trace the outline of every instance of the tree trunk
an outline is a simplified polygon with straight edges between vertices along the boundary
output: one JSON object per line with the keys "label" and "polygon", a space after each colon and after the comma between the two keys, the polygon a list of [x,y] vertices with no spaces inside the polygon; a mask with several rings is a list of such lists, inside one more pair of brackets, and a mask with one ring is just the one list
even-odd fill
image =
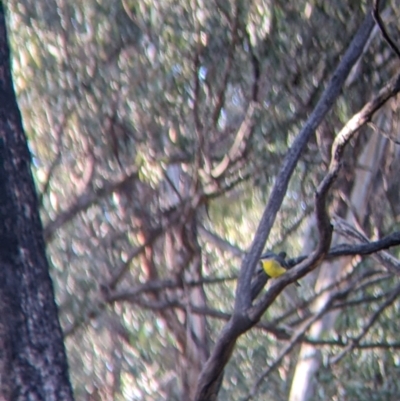
{"label": "tree trunk", "polygon": [[[197,220],[195,211],[186,211],[187,217],[167,233],[164,248],[164,253],[169,256],[167,264],[169,268],[182,282],[182,296],[186,305],[185,312],[181,318],[182,323],[174,329],[177,338],[184,338],[182,350],[179,354],[178,363],[182,390],[181,401],[190,401],[194,399],[197,381],[202,368],[209,356],[209,342],[206,319],[204,315],[194,313],[192,307],[202,308],[207,306],[206,295],[202,286],[189,286],[184,283],[201,281],[202,275],[201,251],[198,243],[197,232]],[[168,207],[179,205],[180,200],[186,197],[190,190],[190,182],[179,165],[172,165],[167,168],[168,181],[163,199]]]}
{"label": "tree trunk", "polygon": [[[355,220],[354,211],[356,211],[358,220],[363,222],[366,212],[366,207],[374,179],[381,163],[385,141],[385,138],[375,133],[371,133],[371,136],[360,157],[358,165],[363,167],[359,169],[355,178],[350,199],[351,201],[351,207],[347,212],[346,220],[351,226],[355,226]],[[321,362],[321,352],[313,346],[308,344],[303,344],[300,351],[299,360],[297,364],[291,388],[289,401],[305,401],[310,399],[314,396],[315,380],[315,375],[320,368]],[[317,293],[333,284],[342,275],[346,273],[349,267],[351,268],[351,257],[344,257],[331,263],[327,262],[322,264],[319,273],[315,288],[315,292]],[[309,331],[309,336],[316,339],[321,338],[323,334],[332,330],[339,313],[337,310],[329,313],[312,325]],[[314,301],[313,307],[315,314],[324,307],[330,296],[330,292],[326,291]],[[336,234],[331,242],[333,246],[339,238]]]}
{"label": "tree trunk", "polygon": [[58,319],[56,305],[45,252],[42,227],[39,216],[37,199],[30,167],[30,156],[11,79],[10,58],[3,5],[0,1],[0,350],[0,400],[73,400],[72,395],[61,328]]}

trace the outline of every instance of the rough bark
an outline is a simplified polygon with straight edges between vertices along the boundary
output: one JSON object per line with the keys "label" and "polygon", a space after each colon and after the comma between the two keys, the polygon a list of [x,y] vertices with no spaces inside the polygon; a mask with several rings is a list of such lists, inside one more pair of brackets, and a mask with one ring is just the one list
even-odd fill
{"label": "rough bark", "polygon": [[0,1],[0,351],[0,400],[73,400],[69,378],[61,328],[58,319],[57,310],[45,252],[42,227],[38,210],[38,203],[30,167],[30,156],[11,78],[10,57],[3,5]]}

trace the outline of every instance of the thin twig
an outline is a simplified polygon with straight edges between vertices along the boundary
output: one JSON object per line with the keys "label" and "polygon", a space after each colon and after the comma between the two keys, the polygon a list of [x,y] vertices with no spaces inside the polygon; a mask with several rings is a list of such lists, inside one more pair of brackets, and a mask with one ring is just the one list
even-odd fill
{"label": "thin twig", "polygon": [[373,3],[373,9],[372,14],[375,20],[381,31],[382,35],[385,40],[396,54],[399,59],[400,57],[400,51],[397,47],[393,40],[390,37],[386,29],[379,13],[380,4],[380,0],[374,0]]}
{"label": "thin twig", "polygon": [[347,347],[341,351],[338,355],[330,359],[329,365],[333,365],[339,362],[345,355],[351,351],[358,345],[360,341],[368,332],[375,322],[380,316],[383,311],[388,307],[398,298],[400,291],[400,285],[398,285],[392,292],[391,296],[379,307],[371,317],[358,336],[351,340]]}
{"label": "thin twig", "polygon": [[330,296],[324,307],[319,310],[317,314],[311,317],[295,332],[290,341],[283,349],[278,356],[270,366],[263,372],[254,385],[248,396],[243,400],[248,401],[254,398],[261,384],[264,380],[271,372],[277,368],[285,356],[300,342],[302,338],[311,326],[330,310],[333,303],[336,299],[344,297],[353,287],[353,283],[350,283],[346,288],[333,294],[330,294]]}

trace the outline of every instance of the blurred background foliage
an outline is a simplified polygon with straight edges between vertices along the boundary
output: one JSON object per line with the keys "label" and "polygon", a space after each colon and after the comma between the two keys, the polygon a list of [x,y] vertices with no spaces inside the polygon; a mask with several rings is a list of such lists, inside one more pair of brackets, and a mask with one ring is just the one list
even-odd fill
{"label": "blurred background foliage", "polygon": [[[371,5],[365,1],[200,0],[186,1],[87,0],[79,2],[63,0],[9,0],[8,19],[13,56],[14,80],[32,155],[51,269],[65,335],[71,376],[77,400],[187,400],[199,371],[196,361],[204,362],[234,303],[235,279],[243,253],[249,246],[286,150],[316,103],[334,69]],[[384,276],[354,291],[358,304],[343,307],[335,328],[327,337],[331,344],[320,346],[324,366],[315,378],[318,384],[315,399],[372,399],[398,399],[399,350],[378,344],[397,341],[399,300],[388,306],[364,338],[375,347],[353,350],[333,365],[328,360],[342,351],[338,338],[357,336],[360,328],[395,286],[397,279],[371,260],[360,261],[354,274],[373,268]],[[309,229],[314,191],[328,167],[332,140],[343,125],[397,70],[397,62],[376,31],[336,104],[302,155],[267,247],[297,256],[312,239]],[[220,399],[242,400],[266,366],[272,364],[286,340],[267,328],[258,327],[241,338],[226,371]],[[384,145],[385,163],[378,167],[365,218],[360,224],[367,234],[376,239],[394,230],[399,222],[397,146],[388,139]],[[331,197],[331,210],[343,217],[357,169],[359,156],[373,130],[365,128],[347,148],[344,168]],[[276,400],[287,399],[296,358],[296,347],[268,377],[259,390],[260,397]],[[293,306],[281,295],[263,318],[277,329],[295,324],[285,313]],[[385,14],[390,32],[398,39],[399,2],[391,1]],[[303,280],[301,298],[313,297],[313,278]],[[398,122],[396,101],[387,106],[395,135]]]}

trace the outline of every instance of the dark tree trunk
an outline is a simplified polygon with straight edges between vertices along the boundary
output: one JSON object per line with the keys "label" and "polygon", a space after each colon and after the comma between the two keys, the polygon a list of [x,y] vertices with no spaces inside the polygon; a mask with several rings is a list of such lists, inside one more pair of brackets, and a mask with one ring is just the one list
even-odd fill
{"label": "dark tree trunk", "polygon": [[42,227],[39,216],[37,199],[30,167],[30,156],[12,83],[10,64],[10,57],[3,5],[0,0],[0,379],[0,400],[73,400],[61,328],[58,319],[57,310],[45,252]]}

